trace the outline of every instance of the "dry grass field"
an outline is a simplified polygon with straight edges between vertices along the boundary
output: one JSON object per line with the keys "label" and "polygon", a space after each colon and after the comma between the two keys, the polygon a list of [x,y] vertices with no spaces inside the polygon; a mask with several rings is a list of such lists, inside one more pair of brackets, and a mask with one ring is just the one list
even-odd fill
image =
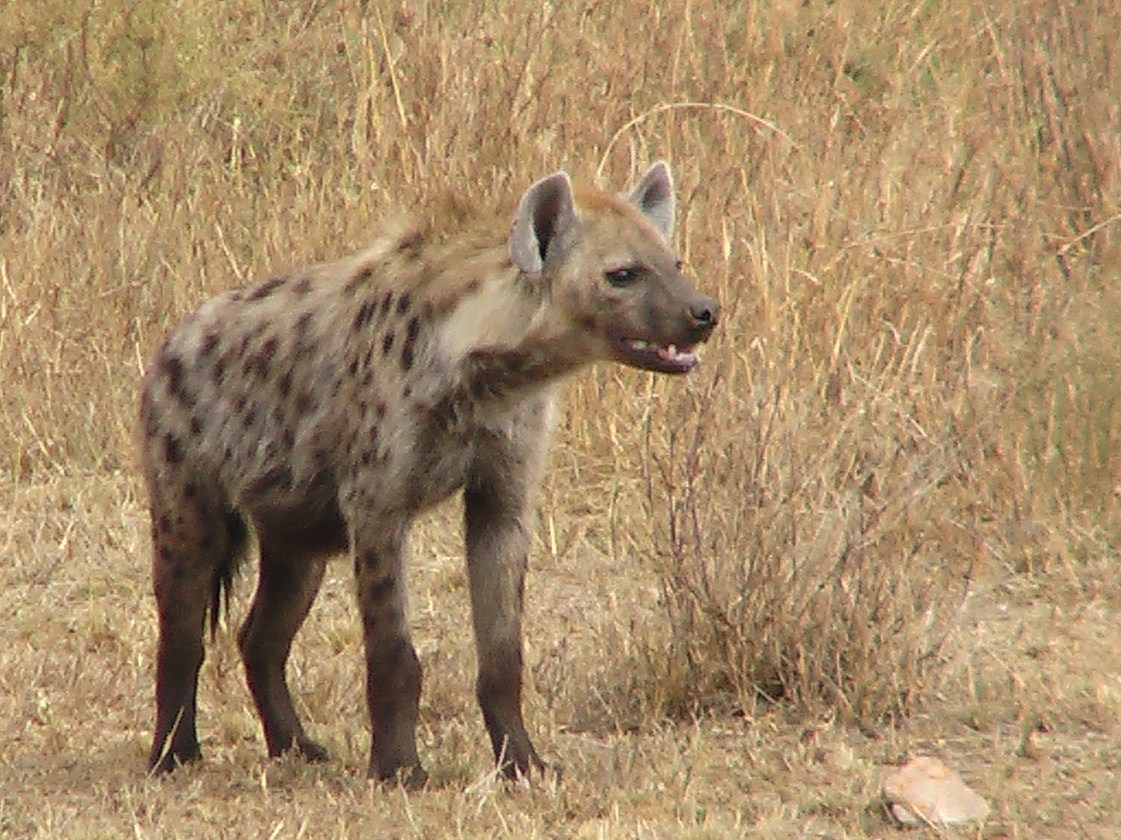
{"label": "dry grass field", "polygon": [[[701,2],[450,3],[439,0],[9,0],[0,16],[0,788],[0,837],[462,837],[557,838],[890,837],[902,832],[884,814],[880,780],[911,755],[933,754],[955,767],[994,807],[986,823],[955,832],[913,829],[906,836],[1121,837],[1121,163],[1121,9],[1113,0]],[[680,209],[677,244],[698,286],[720,297],[726,316],[697,373],[680,380],[603,366],[574,378],[556,435],[528,586],[528,719],[544,755],[565,769],[561,782],[498,784],[472,689],[474,667],[457,512],[453,504],[426,518],[415,540],[411,584],[416,642],[427,673],[419,737],[433,785],[419,794],[373,786],[364,779],[368,746],[360,634],[347,563],[335,563],[295,650],[291,676],[305,720],[333,754],[328,764],[267,760],[230,629],[244,616],[253,571],[248,569],[203,669],[200,722],[205,760],[161,780],[146,779],[155,634],[145,508],[131,443],[140,374],[164,333],[206,296],[275,271],[346,253],[369,240],[379,220],[453,189],[486,205],[513,201],[531,180],[559,168],[607,187],[624,184],[661,157],[674,164]]]}

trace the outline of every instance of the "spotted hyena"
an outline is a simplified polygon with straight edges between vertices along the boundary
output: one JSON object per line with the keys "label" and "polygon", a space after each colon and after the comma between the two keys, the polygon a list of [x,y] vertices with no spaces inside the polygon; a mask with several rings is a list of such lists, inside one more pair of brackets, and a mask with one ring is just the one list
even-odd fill
{"label": "spotted hyena", "polygon": [[510,776],[542,768],[521,713],[523,583],[533,524],[532,498],[542,470],[559,384],[568,374],[592,362],[611,359],[641,369],[681,375],[696,366],[695,346],[707,339],[718,321],[718,303],[691,288],[669,243],[675,216],[670,169],[658,162],[626,197],[573,187],[563,171],[534,183],[521,198],[510,224],[477,222],[461,203],[388,232],[370,248],[344,260],[273,278],[208,300],[170,335],[146,376],[141,405],[142,457],[150,498],[154,588],[159,619],[155,731],[149,761],[155,773],[198,757],[196,690],[208,614],[211,632],[250,532],[261,554],[258,587],[238,642],[270,756],[293,750],[310,759],[325,759],[325,749],[308,736],[294,708],[284,673],[291,643],[321,585],[326,559],[345,550],[353,560],[364,638],[372,742],[369,775],[424,783],[415,738],[421,671],[407,623],[404,556],[410,523],[419,512],[462,489],[472,616],[478,656],[477,696],[498,764]]}

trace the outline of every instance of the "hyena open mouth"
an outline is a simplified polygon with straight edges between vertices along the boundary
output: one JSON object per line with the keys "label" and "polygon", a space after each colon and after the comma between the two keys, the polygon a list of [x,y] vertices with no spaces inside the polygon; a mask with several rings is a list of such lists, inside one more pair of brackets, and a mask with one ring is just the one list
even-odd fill
{"label": "hyena open mouth", "polygon": [[671,344],[660,345],[655,342],[639,339],[620,338],[615,339],[613,344],[618,360],[623,363],[640,369],[663,373],[680,374],[690,372],[699,362],[695,344]]}

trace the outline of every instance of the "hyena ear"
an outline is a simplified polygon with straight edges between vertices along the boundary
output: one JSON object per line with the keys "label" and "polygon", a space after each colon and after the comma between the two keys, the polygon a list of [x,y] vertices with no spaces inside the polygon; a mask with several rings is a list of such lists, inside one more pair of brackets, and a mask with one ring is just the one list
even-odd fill
{"label": "hyena ear", "polygon": [[521,271],[532,274],[539,274],[543,271],[545,258],[551,244],[568,231],[576,223],[571,181],[564,171],[547,176],[530,186],[521,199],[513,218],[509,246],[510,257]]}
{"label": "hyena ear", "polygon": [[652,165],[632,191],[628,200],[641,211],[654,225],[667,241],[672,237],[675,220],[675,203],[672,177],[668,164],[662,160]]}

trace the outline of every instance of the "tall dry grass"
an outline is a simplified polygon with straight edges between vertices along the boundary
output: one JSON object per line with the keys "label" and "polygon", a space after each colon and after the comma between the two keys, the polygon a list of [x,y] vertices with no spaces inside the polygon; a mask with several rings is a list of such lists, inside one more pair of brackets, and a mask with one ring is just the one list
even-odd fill
{"label": "tall dry grass", "polygon": [[749,715],[762,698],[827,705],[858,721],[908,710],[936,685],[964,592],[989,569],[1062,574],[1077,586],[1096,587],[1117,546],[1121,347],[1111,326],[1118,308],[1121,69],[1115,44],[1121,13],[1109,2],[897,3],[562,4],[321,2],[44,2],[11,4],[0,20],[0,476],[18,484],[68,472],[130,470],[135,389],[147,357],[168,327],[206,296],[278,268],[338,255],[368,240],[376,219],[452,187],[490,202],[557,168],[617,186],[658,156],[674,163],[681,205],[678,245],[700,286],[720,296],[727,316],[700,372],[684,383],[604,367],[573,382],[545,497],[543,549],[561,559],[573,538],[629,568],[653,569],[660,591],[623,640],[629,653],[600,695],[617,721],[730,709]]}

